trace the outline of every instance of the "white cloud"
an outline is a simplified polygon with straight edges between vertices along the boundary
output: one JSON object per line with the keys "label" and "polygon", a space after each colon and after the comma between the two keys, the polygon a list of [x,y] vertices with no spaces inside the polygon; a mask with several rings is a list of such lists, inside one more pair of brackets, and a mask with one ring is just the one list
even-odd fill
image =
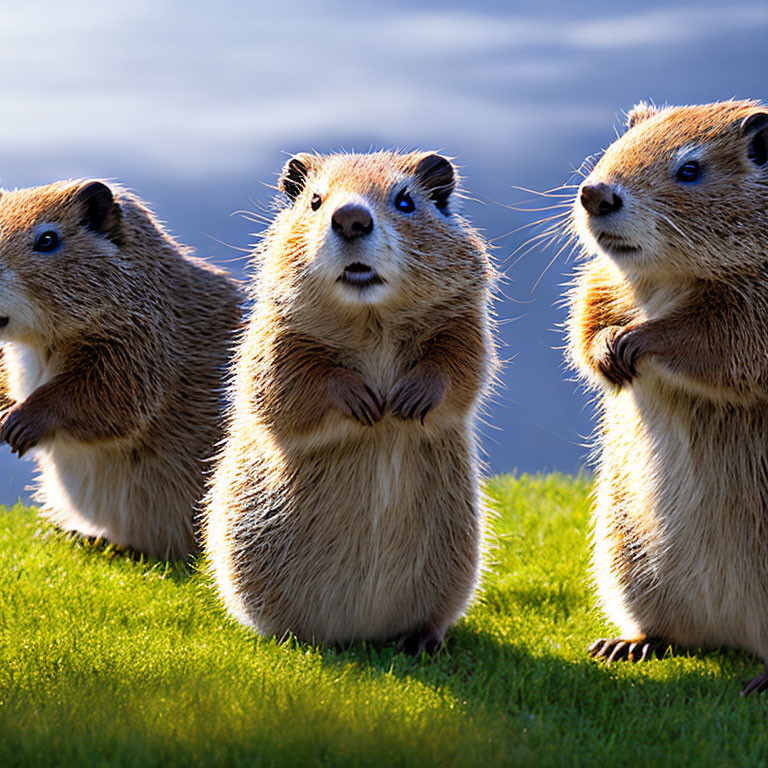
{"label": "white cloud", "polygon": [[[362,15],[352,4],[198,4],[136,2],[114,4],[77,0],[64,4],[47,0],[3,9],[0,27],[0,102],[0,163],[17,154],[50,158],[51,153],[110,153],[183,173],[236,167],[244,155],[310,138],[375,136],[392,143],[422,143],[437,135],[458,143],[506,143],[542,125],[545,114],[567,111],[573,121],[575,86],[588,82],[590,61],[584,53],[688,45],[731,31],[768,26],[768,7],[745,3],[724,10],[689,7],[592,18],[413,10]],[[605,119],[586,103],[579,119]]]}

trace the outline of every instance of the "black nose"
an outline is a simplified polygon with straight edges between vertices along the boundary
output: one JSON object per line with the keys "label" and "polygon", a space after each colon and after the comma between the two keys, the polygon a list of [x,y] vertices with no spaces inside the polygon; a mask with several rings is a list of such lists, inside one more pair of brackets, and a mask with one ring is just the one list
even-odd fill
{"label": "black nose", "polygon": [[370,212],[364,205],[357,203],[349,203],[340,207],[333,213],[332,220],[332,227],[334,231],[346,240],[350,240],[370,234],[373,229],[373,220]]}
{"label": "black nose", "polygon": [[620,196],[616,194],[612,187],[607,184],[600,182],[600,183],[588,185],[582,185],[580,193],[580,200],[582,205],[591,216],[603,216],[619,210],[622,206],[622,200]]}

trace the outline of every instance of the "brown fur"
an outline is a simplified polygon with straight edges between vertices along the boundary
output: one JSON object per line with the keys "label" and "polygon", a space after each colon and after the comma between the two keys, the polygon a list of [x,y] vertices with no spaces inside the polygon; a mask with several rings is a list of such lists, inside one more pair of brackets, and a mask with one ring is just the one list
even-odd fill
{"label": "brown fur", "polygon": [[[728,645],[746,648],[768,660],[768,326],[768,166],[749,157],[755,134],[743,127],[745,118],[766,111],[754,102],[728,102],[708,105],[657,110],[644,106],[630,115],[631,128],[608,149],[582,186],[605,183],[622,198],[623,206],[608,216],[588,214],[577,199],[573,215],[585,248],[596,254],[579,272],[572,296],[569,327],[571,359],[585,379],[602,390],[594,519],[594,570],[602,605],[623,636],[595,649],[613,659],[627,654],[627,642],[657,641],[694,647]],[[681,162],[698,161],[702,178],[693,185],[675,178]],[[760,690],[766,681],[761,675],[749,690]]]}
{"label": "brown fur", "polygon": [[[366,155],[299,156],[288,162],[280,185],[296,200],[278,215],[257,252],[256,306],[234,363],[234,407],[221,460],[206,505],[205,543],[220,594],[236,617],[259,632],[280,635],[290,632],[309,642],[408,637],[414,651],[440,643],[448,626],[465,610],[478,582],[483,520],[473,424],[480,397],[495,366],[488,301],[492,271],[482,240],[459,216],[438,209],[449,196],[454,172],[446,162],[422,153],[401,154],[383,152]],[[374,230],[363,239],[344,243],[331,229],[332,214],[349,201],[363,202],[373,214]],[[346,265],[358,261],[373,267],[386,283],[361,291],[337,282]],[[393,196],[407,186],[417,210],[407,215],[393,208]],[[309,205],[316,194],[323,200],[316,212]]]}
{"label": "brown fur", "polygon": [[[5,343],[0,369],[0,388],[6,412],[1,435],[20,456],[34,446],[40,474],[36,494],[46,516],[66,529],[100,537],[157,557],[181,557],[197,549],[193,525],[196,504],[202,495],[205,469],[222,434],[222,375],[233,334],[240,321],[240,292],[235,283],[222,272],[187,254],[161,227],[146,207],[128,191],[94,182],[59,182],[48,186],[2,193],[0,200],[0,316],[10,318],[0,334]],[[63,244],[51,253],[35,251],[36,238],[44,231],[57,231]]]}

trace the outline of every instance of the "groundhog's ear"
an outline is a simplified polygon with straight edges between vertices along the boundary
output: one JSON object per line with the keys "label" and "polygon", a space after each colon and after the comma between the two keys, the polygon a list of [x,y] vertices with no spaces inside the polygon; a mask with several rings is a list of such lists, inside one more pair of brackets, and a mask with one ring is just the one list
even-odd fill
{"label": "groundhog's ear", "polygon": [[307,154],[302,153],[294,156],[289,159],[283,168],[278,183],[278,189],[287,195],[292,202],[300,195],[305,185],[307,177],[311,168],[312,156]]}
{"label": "groundhog's ear", "polygon": [[741,124],[741,131],[743,136],[747,137],[748,141],[748,157],[755,164],[760,166],[765,165],[768,160],[768,113],[764,112],[755,112],[744,119]]}
{"label": "groundhog's ear", "polygon": [[659,113],[659,108],[653,105],[642,101],[637,104],[627,113],[626,124],[627,129],[630,129],[647,119]]}
{"label": "groundhog's ear", "polygon": [[121,211],[115,200],[111,189],[102,182],[95,181],[88,183],[80,189],[75,202],[80,206],[81,214],[80,224],[92,231],[104,235],[114,242],[119,245],[121,240]]}
{"label": "groundhog's ear", "polygon": [[437,208],[442,211],[447,207],[448,201],[455,188],[456,176],[452,163],[443,156],[436,154],[431,154],[420,160],[415,171],[415,177],[429,193]]}

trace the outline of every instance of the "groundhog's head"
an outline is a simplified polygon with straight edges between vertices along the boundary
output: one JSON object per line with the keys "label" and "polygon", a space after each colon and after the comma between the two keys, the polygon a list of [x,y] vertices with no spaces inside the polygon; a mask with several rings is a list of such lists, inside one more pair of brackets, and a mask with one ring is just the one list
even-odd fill
{"label": "groundhog's head", "polygon": [[86,326],[109,302],[118,301],[115,276],[120,267],[114,256],[119,252],[122,226],[121,210],[108,186],[98,181],[58,182],[47,186],[10,191],[0,191],[0,339],[22,341],[50,339]]}
{"label": "groundhog's head", "polygon": [[628,274],[711,278],[723,276],[723,271],[763,262],[768,246],[768,110],[756,103],[734,101],[698,106],[659,109],[645,104],[638,105],[628,116],[628,130],[606,150],[580,188],[574,206],[575,225],[588,248],[604,251]]}
{"label": "groundhog's head", "polygon": [[370,154],[296,155],[286,163],[278,184],[288,203],[268,232],[264,249],[262,269],[272,273],[271,283],[289,285],[291,292],[338,302],[348,306],[386,305],[402,300],[433,301],[459,282],[484,273],[487,267],[479,239],[451,209],[458,177],[451,162],[438,154],[418,152],[410,153],[379,152]]}

